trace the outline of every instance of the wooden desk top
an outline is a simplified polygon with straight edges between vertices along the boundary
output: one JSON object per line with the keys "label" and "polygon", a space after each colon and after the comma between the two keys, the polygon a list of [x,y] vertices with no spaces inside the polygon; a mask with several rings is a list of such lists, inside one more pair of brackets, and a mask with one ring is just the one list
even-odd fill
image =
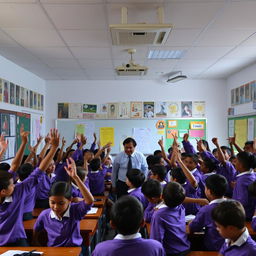
{"label": "wooden desk top", "polygon": [[103,214],[103,208],[98,208],[96,213],[94,214],[86,214],[84,218],[85,219],[99,219]]}
{"label": "wooden desk top", "polygon": [[81,249],[80,247],[0,247],[0,254],[1,254],[9,250],[15,250],[30,251],[35,249],[36,250],[45,253],[42,255],[51,256],[64,256],[62,255],[69,256],[79,256]]}
{"label": "wooden desk top", "polygon": [[104,208],[106,204],[107,200],[107,197],[105,196],[94,196],[95,199],[100,199],[100,201],[94,201],[94,205],[93,206],[95,207]]}
{"label": "wooden desk top", "polygon": [[212,251],[194,251],[190,252],[187,256],[218,256],[218,252]]}

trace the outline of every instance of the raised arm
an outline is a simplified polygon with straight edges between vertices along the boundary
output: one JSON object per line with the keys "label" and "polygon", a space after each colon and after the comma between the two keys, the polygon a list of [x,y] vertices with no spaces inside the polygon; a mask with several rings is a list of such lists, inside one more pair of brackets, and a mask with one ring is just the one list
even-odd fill
{"label": "raised arm", "polygon": [[103,160],[102,161],[102,162],[104,165],[110,155],[111,149],[111,147],[108,147],[106,151],[107,153]]}
{"label": "raised arm", "polygon": [[45,138],[45,144],[39,155],[39,161],[41,161],[44,157],[46,153],[46,152],[48,149],[50,145],[50,138],[48,133],[47,136]]}
{"label": "raised arm", "polygon": [[96,153],[94,157],[97,158],[99,158],[103,151],[104,153],[105,149],[109,148],[110,147],[112,143],[110,142],[108,143],[101,148],[99,148],[97,153]]}
{"label": "raised arm", "polygon": [[94,199],[92,195],[81,180],[78,176],[77,174],[75,161],[71,158],[70,158],[66,160],[67,162],[67,168],[65,165],[65,169],[68,174],[76,183],[76,184],[79,188],[79,189],[83,196],[84,202],[89,205],[90,205],[93,203]]}
{"label": "raised arm", "polygon": [[219,143],[218,142],[218,137],[217,139],[216,137],[212,139],[213,144],[216,146],[218,154],[219,161],[223,164],[227,163],[226,162],[225,157],[223,153],[221,148],[220,147]]}
{"label": "raised arm", "polygon": [[37,139],[37,142],[35,146],[33,147],[32,148],[29,144],[29,149],[30,153],[27,158],[26,157],[25,163],[30,163],[34,166],[38,165],[37,164],[37,157],[36,155],[38,146],[39,146],[43,138],[44,137],[39,136]]}
{"label": "raised arm", "polygon": [[229,139],[230,141],[235,147],[238,152],[243,152],[244,151],[236,142],[236,134],[234,134],[234,137],[230,137]]}
{"label": "raised arm", "polygon": [[21,129],[20,133],[21,139],[21,144],[17,153],[11,164],[11,169],[13,172],[17,171],[22,161],[26,145],[28,141],[28,137],[29,133],[30,132],[24,131],[24,129]]}
{"label": "raised arm", "polygon": [[51,129],[50,134],[50,140],[49,142],[51,146],[49,153],[43,158],[39,166],[39,169],[42,171],[46,171],[50,164],[58,148],[60,139],[60,136],[57,129]]}
{"label": "raised arm", "polygon": [[193,146],[189,141],[188,138],[189,138],[189,134],[187,133],[185,134],[184,134],[182,143],[183,145],[183,147],[186,153],[189,153],[196,154],[196,152]]}
{"label": "raised arm", "polygon": [[59,152],[58,155],[57,159],[55,164],[57,164],[63,160],[63,152],[66,142],[65,138],[63,136],[62,140],[62,144]]}
{"label": "raised arm", "polygon": [[0,140],[0,160],[2,159],[4,154],[6,151],[8,147],[8,140],[4,138],[6,137],[3,137],[6,135],[2,134],[1,133]]}
{"label": "raised arm", "polygon": [[97,138],[96,133],[93,133],[94,140],[92,144],[91,145],[90,150],[93,151],[95,150]]}

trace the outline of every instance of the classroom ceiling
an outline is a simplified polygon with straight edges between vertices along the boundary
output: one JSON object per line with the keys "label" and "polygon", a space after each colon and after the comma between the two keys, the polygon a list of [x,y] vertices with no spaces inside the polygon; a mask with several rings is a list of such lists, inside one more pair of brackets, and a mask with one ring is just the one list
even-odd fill
{"label": "classroom ceiling", "polygon": [[[174,27],[165,45],[159,47],[149,46],[133,46],[138,50],[134,56],[136,63],[150,67],[148,74],[137,79],[165,79],[166,74],[177,71],[181,71],[191,79],[210,79],[225,78],[256,61],[256,20],[255,16],[256,0],[161,0],[26,0],[0,0],[0,54],[6,58],[46,80],[79,80],[87,79],[91,80],[136,79],[138,77],[118,77],[114,71],[115,67],[127,62],[129,58],[128,54],[124,50],[132,47],[128,46],[113,46],[109,29],[109,24],[121,24],[121,6],[128,7],[128,23],[157,23],[156,8],[160,6],[164,8],[165,23],[171,23]],[[151,60],[147,59],[148,52],[155,49],[168,50],[185,50],[184,56],[177,60]]]}

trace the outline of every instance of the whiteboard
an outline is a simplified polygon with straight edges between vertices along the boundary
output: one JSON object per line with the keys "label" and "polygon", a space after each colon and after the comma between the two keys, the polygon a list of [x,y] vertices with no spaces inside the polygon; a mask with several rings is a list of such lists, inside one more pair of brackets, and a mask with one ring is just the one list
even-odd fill
{"label": "whiteboard", "polygon": [[[94,128],[95,133],[97,134],[97,138],[99,139],[99,135],[100,127],[113,127],[115,136],[115,143],[112,149],[111,154],[117,154],[123,150],[122,143],[124,139],[128,137],[132,137],[134,129],[145,128],[147,129],[147,133],[145,137],[146,138],[152,137],[149,139],[147,139],[147,147],[141,147],[139,144],[138,147],[142,153],[147,154],[152,154],[155,150],[160,149],[158,144],[158,140],[161,139],[162,135],[157,133],[159,132],[156,127],[157,119],[147,120],[130,120],[132,119],[126,120],[88,120],[66,119],[57,119],[55,123],[55,127],[59,130],[62,138],[64,136],[67,142],[65,146],[69,146],[74,139],[75,135],[75,128],[76,124],[84,124],[89,127],[90,130]],[[91,135],[85,147],[90,149],[90,145],[92,141]],[[86,131],[85,127],[85,136],[87,136]]]}

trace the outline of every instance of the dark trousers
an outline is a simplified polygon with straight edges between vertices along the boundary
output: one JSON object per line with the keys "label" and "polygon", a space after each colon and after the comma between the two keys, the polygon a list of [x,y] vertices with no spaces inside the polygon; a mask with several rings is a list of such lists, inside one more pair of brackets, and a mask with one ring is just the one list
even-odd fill
{"label": "dark trousers", "polygon": [[10,247],[28,247],[29,245],[26,239],[24,238],[20,238],[22,239],[15,240],[17,241],[13,243],[9,243],[3,246]]}
{"label": "dark trousers", "polygon": [[127,195],[128,194],[127,190],[128,192],[128,187],[125,182],[118,180],[116,184],[116,190],[117,198],[119,198],[124,195]]}

